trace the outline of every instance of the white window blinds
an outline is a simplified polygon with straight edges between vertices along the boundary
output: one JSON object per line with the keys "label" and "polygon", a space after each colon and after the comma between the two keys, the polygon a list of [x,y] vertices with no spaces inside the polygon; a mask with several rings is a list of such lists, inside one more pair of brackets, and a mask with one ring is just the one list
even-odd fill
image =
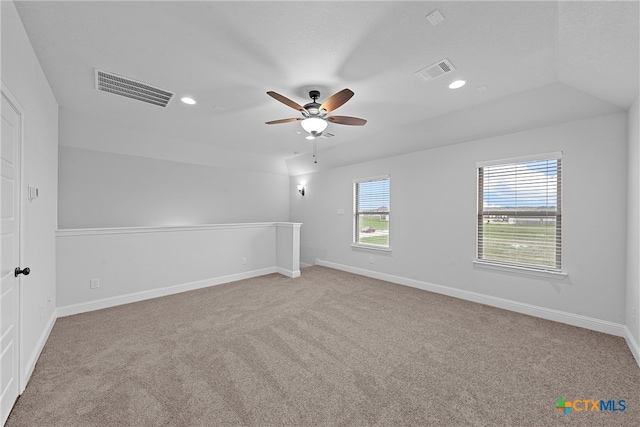
{"label": "white window blinds", "polygon": [[477,168],[478,176],[477,257],[479,261],[547,270],[560,271],[562,267],[562,214],[561,210],[562,186],[561,152],[547,155],[479,164]]}
{"label": "white window blinds", "polygon": [[353,244],[360,246],[369,246],[381,248],[389,248],[390,201],[390,177],[388,176],[355,180],[353,184],[354,198],[354,225]]}

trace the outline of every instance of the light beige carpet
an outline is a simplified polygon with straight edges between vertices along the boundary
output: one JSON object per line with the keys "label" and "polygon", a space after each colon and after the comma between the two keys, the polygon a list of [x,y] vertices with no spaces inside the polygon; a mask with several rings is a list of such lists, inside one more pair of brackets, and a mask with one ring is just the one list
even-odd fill
{"label": "light beige carpet", "polygon": [[[58,319],[28,385],[7,422],[7,426],[190,426],[247,425],[264,426],[403,425],[462,426],[638,425],[640,414],[640,370],[623,339],[322,267],[304,268],[301,278],[291,279],[275,274],[181,294]],[[565,415],[554,408],[559,399],[626,400],[626,411],[572,411]]]}

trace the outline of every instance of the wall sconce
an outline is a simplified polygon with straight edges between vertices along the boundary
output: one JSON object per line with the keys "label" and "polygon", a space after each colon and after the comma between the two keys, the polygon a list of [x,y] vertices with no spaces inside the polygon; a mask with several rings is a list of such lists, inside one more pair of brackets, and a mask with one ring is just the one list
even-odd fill
{"label": "wall sconce", "polygon": [[300,194],[303,196],[305,195],[305,188],[304,186],[299,184],[298,186],[297,184],[297,188]]}

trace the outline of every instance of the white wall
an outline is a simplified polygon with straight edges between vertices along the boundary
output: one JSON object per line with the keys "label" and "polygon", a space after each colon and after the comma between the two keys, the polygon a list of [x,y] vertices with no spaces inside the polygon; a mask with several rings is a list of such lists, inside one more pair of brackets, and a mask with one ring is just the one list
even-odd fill
{"label": "white wall", "polygon": [[[98,121],[82,112],[72,110],[67,107],[61,107],[59,113],[59,145],[63,146],[172,161],[193,164],[288,175],[286,165],[283,160],[276,157],[228,149],[215,145],[219,135],[211,134],[212,144],[203,144],[158,133],[144,132],[123,127],[118,123]],[[240,129],[237,137],[243,136]]]}
{"label": "white wall", "polygon": [[[627,228],[627,258],[626,317],[625,322],[635,341],[636,347],[640,342],[640,321],[639,317],[640,305],[640,168],[639,101],[638,97],[628,112],[628,163]],[[640,347],[636,351],[636,357],[640,357]]]}
{"label": "white wall", "polygon": [[[23,205],[24,259],[23,266],[31,267],[31,274],[24,278],[21,294],[21,317],[22,321],[21,362],[23,381],[29,377],[55,319],[55,243],[57,192],[58,105],[23,27],[13,2],[1,1],[1,60],[1,79],[4,87],[8,88],[24,109],[23,168],[22,194],[24,200]],[[26,189],[29,184],[39,187],[39,198],[33,201],[26,201]]]}
{"label": "white wall", "polygon": [[288,176],[270,173],[184,163],[61,146],[59,150],[59,188],[58,221],[60,229],[203,224],[274,221],[289,221],[289,193]]}
{"label": "white wall", "polygon": [[278,250],[276,256],[276,260],[280,273],[290,277],[300,277],[300,224],[288,223],[290,224],[279,224],[276,236],[277,246]]}
{"label": "white wall", "polygon": [[[299,245],[294,248],[295,240],[277,238],[283,234],[291,236],[293,231],[299,231],[301,224],[279,223],[206,225],[175,227],[137,227],[96,229],[59,230],[57,238],[58,276],[57,300],[59,305],[59,315],[68,315],[214,285],[256,276],[278,272],[289,277],[299,277],[299,266],[293,264],[299,257]],[[93,279],[99,279],[99,287],[92,289],[89,282]]]}
{"label": "white wall", "polygon": [[[301,263],[313,264],[317,259],[366,271],[372,271],[558,311],[624,325],[625,297],[627,165],[627,114],[621,113],[468,142],[360,164],[291,177],[289,193],[294,194],[296,184],[306,184],[306,196],[291,198],[291,220],[305,224],[301,231]],[[519,274],[474,269],[476,237],[476,162],[563,150],[563,265],[569,276],[562,281]],[[352,178],[391,175],[391,193],[390,254],[350,248],[352,229]],[[345,209],[346,215],[337,215],[337,209]]]}

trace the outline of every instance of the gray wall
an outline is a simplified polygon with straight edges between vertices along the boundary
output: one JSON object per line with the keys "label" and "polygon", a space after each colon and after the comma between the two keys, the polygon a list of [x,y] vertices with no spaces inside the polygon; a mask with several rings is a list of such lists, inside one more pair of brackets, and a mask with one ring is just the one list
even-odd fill
{"label": "gray wall", "polygon": [[[626,205],[627,189],[627,114],[621,113],[474,141],[310,174],[290,177],[291,221],[304,223],[301,232],[301,262],[314,265],[316,258],[338,264],[402,277],[616,323],[625,324]],[[552,152],[563,151],[564,190],[563,209],[563,265],[569,276],[561,281],[520,274],[474,269],[476,218],[476,162]],[[384,174],[391,175],[391,195],[390,254],[350,248],[352,230],[352,179]],[[298,183],[306,184],[307,192],[303,198],[293,192]],[[337,209],[344,209],[346,215],[337,215]]]}
{"label": "gray wall", "polygon": [[58,222],[60,229],[209,224],[253,222],[288,221],[289,211],[289,178],[285,175],[184,163],[60,146],[59,151],[59,189]]}

